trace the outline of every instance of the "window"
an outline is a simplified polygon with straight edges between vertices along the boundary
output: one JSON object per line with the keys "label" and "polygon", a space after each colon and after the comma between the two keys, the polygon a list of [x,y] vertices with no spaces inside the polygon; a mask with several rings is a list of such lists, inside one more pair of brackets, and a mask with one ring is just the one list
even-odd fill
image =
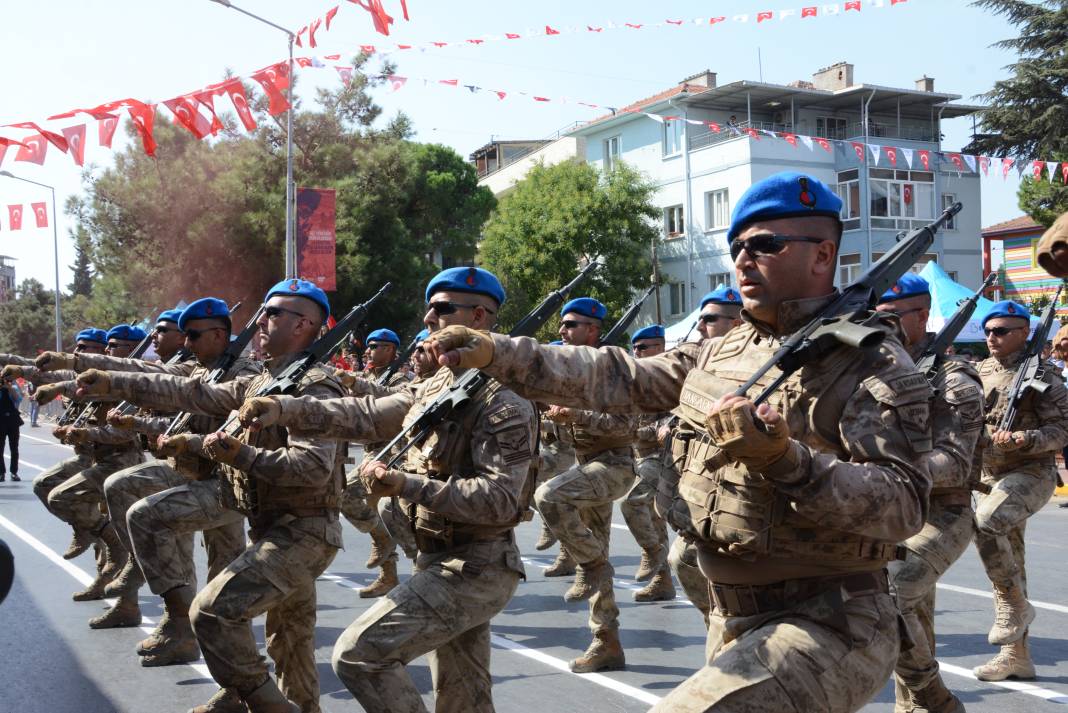
{"label": "window", "polygon": [[683,283],[670,283],[669,304],[669,308],[672,315],[678,315],[686,312],[686,302],[685,287]]}
{"label": "window", "polygon": [[908,171],[898,171],[887,169],[870,169],[870,214],[872,218],[872,227],[896,229],[911,227],[911,221],[881,220],[881,218],[896,219],[928,219],[932,218],[934,198],[933,175],[928,172]]}
{"label": "window", "polygon": [[[944,193],[942,196],[942,211],[944,211],[957,201],[955,194]],[[947,230],[956,230],[955,221],[955,216],[952,216],[947,222],[943,228]]]}
{"label": "window", "polygon": [[724,272],[722,273],[713,273],[708,275],[708,290],[712,291],[721,286],[732,287],[731,274]]}
{"label": "window", "polygon": [[610,171],[621,156],[621,136],[617,135],[604,140],[603,143],[604,167],[606,171]]}
{"label": "window", "polygon": [[729,227],[730,220],[729,193],[728,189],[721,189],[706,193],[707,225],[709,230]]}
{"label": "window", "polygon": [[669,238],[682,236],[685,231],[683,206],[679,205],[665,208],[663,212],[664,216],[664,228],[665,236]]}
{"label": "window", "polygon": [[855,281],[861,275],[861,258],[860,254],[846,254],[839,257],[839,286],[845,286]]}
{"label": "window", "polygon": [[859,174],[858,169],[838,172],[838,182],[835,191],[843,202],[841,215],[844,230],[856,229],[860,227],[860,197]]}
{"label": "window", "polygon": [[828,117],[816,117],[816,133],[817,137],[832,139],[843,140],[847,138],[847,128],[848,124],[846,118]]}
{"label": "window", "polygon": [[685,123],[681,120],[666,120],[663,125],[663,136],[662,143],[663,157],[672,156],[681,153]]}
{"label": "window", "polygon": [[958,271],[948,271],[947,274],[952,281],[957,282],[958,282]]}

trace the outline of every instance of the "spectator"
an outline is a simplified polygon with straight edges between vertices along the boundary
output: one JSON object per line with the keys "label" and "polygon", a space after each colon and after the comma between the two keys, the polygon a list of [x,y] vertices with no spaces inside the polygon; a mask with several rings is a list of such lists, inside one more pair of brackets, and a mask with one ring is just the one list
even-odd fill
{"label": "spectator", "polygon": [[28,403],[30,422],[31,427],[38,427],[39,410],[40,406],[34,398],[37,389],[36,385],[29,381],[22,380]]}
{"label": "spectator", "polygon": [[18,474],[18,457],[19,427],[24,424],[18,409],[22,399],[22,394],[15,382],[10,379],[5,379],[0,385],[0,483],[7,477],[3,461],[5,443],[9,443],[11,452],[10,468],[12,481],[16,482],[20,481]]}

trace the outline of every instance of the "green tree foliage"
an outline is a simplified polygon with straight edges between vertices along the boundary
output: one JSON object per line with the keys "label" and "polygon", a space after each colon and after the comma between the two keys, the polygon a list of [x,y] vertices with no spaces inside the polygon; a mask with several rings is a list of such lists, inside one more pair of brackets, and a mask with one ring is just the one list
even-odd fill
{"label": "green tree foliage", "polygon": [[[1012,76],[995,83],[992,89],[981,96],[989,107],[982,112],[982,131],[965,150],[969,152],[1002,157],[1017,156],[1025,160],[1068,160],[1068,12],[1068,3],[1063,0],[976,0],[973,4],[1003,17],[1020,31],[1018,36],[995,43],[996,47],[1016,51],[1018,60],[1008,66]],[[1040,180],[1024,178],[1018,196],[1020,208],[1040,223],[1048,225],[1061,213],[1068,211],[1068,187],[1058,178],[1052,183],[1047,178]]]}
{"label": "green tree foliage", "polygon": [[89,253],[90,249],[88,233],[80,223],[75,229],[72,236],[75,244],[75,261],[71,268],[73,275],[73,281],[66,287],[71,295],[80,295],[87,298],[91,297],[93,273]]}
{"label": "green tree foliage", "polygon": [[[502,200],[485,227],[480,253],[481,264],[501,277],[509,296],[500,314],[500,324],[505,331],[543,298],[575,275],[580,259],[600,258],[606,265],[580,288],[579,293],[600,299],[609,308],[608,326],[634,300],[634,291],[648,285],[651,266],[648,256],[650,243],[659,235],[654,222],[659,214],[652,201],[654,187],[633,170],[621,164],[605,175],[589,164],[571,161],[551,166],[536,165]],[[544,339],[553,339],[557,325],[549,324],[539,336]]]}
{"label": "green tree foliage", "polygon": [[31,356],[44,349],[54,348],[55,339],[54,324],[54,292],[48,290],[37,280],[31,278],[22,281],[17,289],[15,298],[0,305],[0,352],[21,354]]}

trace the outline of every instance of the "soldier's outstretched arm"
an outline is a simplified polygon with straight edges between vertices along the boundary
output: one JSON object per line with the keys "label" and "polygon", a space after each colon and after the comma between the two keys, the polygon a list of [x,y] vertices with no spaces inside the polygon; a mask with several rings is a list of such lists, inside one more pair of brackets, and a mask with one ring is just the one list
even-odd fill
{"label": "soldier's outstretched arm", "polygon": [[111,395],[143,407],[169,412],[177,410],[216,416],[225,416],[240,406],[244,399],[247,386],[252,377],[244,376],[219,384],[207,384],[198,379],[192,379],[164,374],[152,374],[87,371],[82,375],[103,375]]}
{"label": "soldier's outstretched arm", "polygon": [[0,353],[0,367],[9,365],[26,366],[34,366],[34,360],[14,354]]}
{"label": "soldier's outstretched arm", "polygon": [[415,401],[415,390],[422,386],[412,384],[403,391],[378,399],[370,396],[334,398],[276,396],[250,399],[241,409],[240,414],[243,424],[249,427],[267,426],[275,423],[287,427],[290,432],[332,439],[365,442],[387,441],[398,433],[408,412]]}
{"label": "soldier's outstretched arm", "polygon": [[[164,374],[179,376],[188,376],[196,366],[195,360],[191,359],[171,364],[166,363],[161,360],[153,361],[138,359],[120,358],[102,354],[80,353],[65,356],[73,357],[70,368],[77,373],[91,369],[99,369],[107,371]],[[54,353],[46,352],[38,357],[38,364]]]}
{"label": "soldier's outstretched arm", "polygon": [[44,372],[37,368],[32,362],[28,365],[8,365],[3,368],[2,376],[8,378],[23,378],[36,385],[51,384],[73,380],[77,376],[76,372],[69,370],[63,370]]}

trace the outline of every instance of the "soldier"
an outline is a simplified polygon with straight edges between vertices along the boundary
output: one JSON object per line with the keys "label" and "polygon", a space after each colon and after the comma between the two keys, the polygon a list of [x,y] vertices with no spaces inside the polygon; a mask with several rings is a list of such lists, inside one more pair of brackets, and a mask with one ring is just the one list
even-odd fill
{"label": "soldier", "polygon": [[[643,414],[639,417],[633,448],[638,479],[620,505],[620,509],[632,534],[642,550],[640,565],[634,577],[638,581],[649,581],[648,585],[633,594],[634,601],[668,601],[676,598],[667,557],[668,534],[665,522],[654,510],[654,500],[665,465],[663,447],[659,434],[660,426],[671,418],[671,413]],[[665,336],[663,325],[651,325],[636,331],[631,339],[631,349],[636,359],[652,357],[665,352]]]}
{"label": "soldier", "polygon": [[[879,346],[863,351],[844,344],[799,369],[759,407],[732,393],[774,354],[780,340],[803,326],[833,299],[842,202],[825,184],[808,175],[783,171],[753,185],[736,204],[728,237],[743,300],[745,322],[719,341],[683,345],[660,356],[635,361],[620,349],[543,348],[531,339],[509,339],[455,326],[431,338],[430,345],[444,365],[480,368],[530,397],[615,412],[676,410],[683,422],[673,442],[673,455],[682,463],[679,495],[667,517],[682,524],[697,544],[701,569],[709,579],[715,610],[710,619],[707,664],[654,707],[653,711],[856,711],[881,690],[893,669],[899,649],[898,611],[889,593],[885,567],[896,555],[898,543],[921,530],[929,488],[928,476],[913,463],[932,447],[928,427],[930,388],[894,335],[894,324],[873,317],[869,323],[886,335]],[[777,376],[774,368],[758,382],[761,389]]]}
{"label": "soldier", "polygon": [[[944,686],[935,657],[934,607],[936,582],[967,548],[972,536],[971,486],[976,483],[982,460],[980,439],[983,434],[983,391],[979,377],[970,363],[961,358],[946,357],[930,381],[937,395],[932,404],[933,449],[923,459],[932,481],[929,508],[923,529],[903,543],[907,551],[906,559],[889,564],[890,580],[906,625],[905,632],[912,646],[902,646],[895,670],[897,712],[964,713],[964,705]],[[881,297],[877,310],[898,316],[909,355],[917,361],[933,337],[925,332],[931,304],[930,285],[921,277],[909,272]]]}
{"label": "soldier", "polygon": [[729,286],[721,285],[714,290],[708,293],[702,298],[701,307],[697,328],[703,339],[724,336],[731,328],[742,324],[741,315],[742,303],[740,293]]}
{"label": "soldier", "polygon": [[1056,474],[1055,454],[1068,444],[1068,392],[1057,369],[1047,362],[1042,377],[1049,386],[1042,394],[1030,389],[1020,406],[1011,431],[997,430],[1009,403],[1008,394],[1028,339],[1030,316],[1025,306],[1009,301],[998,302],[982,320],[990,356],[977,367],[986,393],[986,421],[991,431],[992,445],[984,450],[982,480],[992,491],[979,497],[975,511],[976,545],[993,588],[995,603],[995,623],[988,635],[989,644],[1002,646],[999,653],[990,661],[974,670],[979,680],[1034,679],[1035,671],[1028,649],[1027,630],[1036,613],[1026,598],[1024,531],[1027,519],[1047,504],[1055,488]]}
{"label": "soldier", "polygon": [[[362,614],[340,637],[333,652],[333,668],[367,713],[411,713],[427,711],[405,665],[427,653],[439,712],[493,712],[489,622],[511,599],[524,572],[512,530],[526,511],[532,489],[537,420],[533,406],[492,381],[463,409],[448,415],[421,446],[408,449],[402,466],[390,469],[380,462],[367,463],[363,471],[372,495],[399,496],[409,503],[420,554],[413,576]],[[304,398],[275,397],[253,400],[241,409],[243,423],[304,424],[335,438],[377,441],[412,419],[455,381],[452,369],[439,369],[432,377],[385,398],[342,399],[317,402]],[[445,270],[430,281],[425,294],[428,306],[424,321],[432,333],[458,323],[476,329],[491,329],[506,294],[495,276],[480,268],[458,267]]]}
{"label": "soldier", "polygon": [[[367,493],[360,476],[360,470],[371,454],[378,452],[386,442],[363,443],[364,461],[348,474],[346,486],[341,499],[341,512],[356,529],[371,536],[372,544],[370,555],[365,565],[369,569],[381,568],[378,577],[369,585],[358,592],[359,598],[375,598],[385,595],[398,584],[396,543],[378,513],[378,498],[373,498]],[[370,332],[366,338],[368,361],[368,370],[365,378],[342,379],[352,395],[365,395],[389,369],[396,356],[401,341],[396,333],[388,329],[380,329]],[[409,381],[396,369],[387,383],[382,384],[376,395],[382,395],[398,391]]]}
{"label": "soldier", "polygon": [[[342,544],[338,507],[344,478],[344,450],[332,441],[309,437],[281,428],[269,428],[254,434],[243,432],[239,439],[221,430],[206,437],[187,434],[175,450],[204,456],[221,464],[223,483],[215,488],[190,488],[184,497],[168,498],[177,488],[148,498],[166,498],[172,508],[170,522],[181,522],[186,531],[218,526],[236,509],[248,517],[252,543],[195,596],[186,571],[163,571],[173,586],[162,592],[170,617],[188,617],[212,676],[223,688],[206,705],[193,708],[194,713],[213,713],[248,710],[257,713],[290,711],[319,712],[319,687],[314,658],[315,578],[325,570]],[[330,309],[326,295],[311,282],[287,279],[270,288],[260,320],[260,347],[270,356],[262,373],[212,385],[175,376],[91,371],[79,375],[79,383],[89,396],[110,393],[150,408],[175,408],[223,418],[271,381],[316,339]],[[313,398],[336,397],[344,392],[329,370],[315,366],[301,380],[297,392]],[[269,675],[265,660],[259,655],[250,621],[265,612],[267,650],[274,660],[281,692]],[[173,533],[161,532],[149,545],[162,550]],[[130,512],[131,532],[137,542],[134,518],[136,507]]]}

